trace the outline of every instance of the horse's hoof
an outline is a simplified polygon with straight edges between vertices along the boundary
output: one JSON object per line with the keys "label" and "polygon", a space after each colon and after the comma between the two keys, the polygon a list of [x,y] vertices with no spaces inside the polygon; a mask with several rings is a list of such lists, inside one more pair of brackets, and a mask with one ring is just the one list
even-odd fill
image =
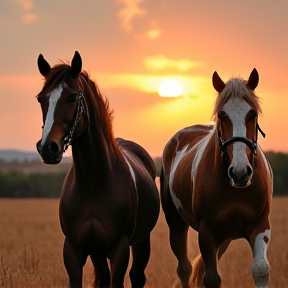
{"label": "horse's hoof", "polygon": [[181,284],[179,280],[180,279],[177,280],[173,283],[172,288],[181,288]]}
{"label": "horse's hoof", "polygon": [[173,283],[172,288],[191,288],[191,287],[188,283],[186,284],[182,284],[180,280],[178,279]]}

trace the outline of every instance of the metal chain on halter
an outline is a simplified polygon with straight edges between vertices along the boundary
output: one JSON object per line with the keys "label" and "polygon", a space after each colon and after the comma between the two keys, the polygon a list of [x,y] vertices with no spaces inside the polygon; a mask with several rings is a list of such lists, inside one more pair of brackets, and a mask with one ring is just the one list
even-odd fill
{"label": "metal chain on halter", "polygon": [[78,95],[79,103],[78,101],[77,113],[75,119],[71,128],[67,135],[62,141],[62,142],[64,145],[63,152],[65,152],[71,144],[74,132],[75,129],[84,111],[83,98],[83,93],[82,89],[80,89]]}

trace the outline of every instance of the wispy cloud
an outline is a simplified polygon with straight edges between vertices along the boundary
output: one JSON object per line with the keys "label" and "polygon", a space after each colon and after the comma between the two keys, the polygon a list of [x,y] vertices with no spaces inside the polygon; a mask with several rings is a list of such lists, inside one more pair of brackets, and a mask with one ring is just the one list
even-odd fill
{"label": "wispy cloud", "polygon": [[117,2],[121,2],[124,6],[123,8],[119,10],[118,15],[119,18],[122,26],[125,31],[130,32],[133,30],[132,22],[134,18],[139,17],[137,18],[142,17],[146,14],[146,10],[140,7],[139,4],[144,1],[142,0],[117,0]]}
{"label": "wispy cloud", "polygon": [[20,5],[23,8],[21,9],[28,10],[32,10],[34,6],[33,2],[30,0],[16,0],[16,3]]}
{"label": "wispy cloud", "polygon": [[97,82],[103,90],[110,89],[122,88],[135,90],[142,91],[146,93],[152,93],[157,94],[158,89],[161,84],[168,79],[172,79],[180,83],[183,88],[183,95],[189,96],[194,95],[210,95],[214,96],[210,78],[206,78],[202,76],[194,76],[178,74],[162,75],[140,74],[134,74],[125,73],[127,74],[107,73],[91,72],[91,78],[96,80],[96,84]]}
{"label": "wispy cloud", "polygon": [[145,34],[145,35],[148,39],[152,40],[156,39],[161,36],[162,32],[162,30],[158,29],[152,29],[148,31]]}
{"label": "wispy cloud", "polygon": [[144,64],[147,68],[155,70],[161,70],[165,69],[174,68],[180,71],[186,71],[194,68],[199,66],[203,66],[203,63],[198,62],[189,60],[190,59],[181,59],[179,60],[169,59],[162,55],[157,55],[159,56],[150,56],[145,58],[144,60]]}
{"label": "wispy cloud", "polygon": [[19,6],[22,11],[21,12],[21,18],[22,22],[27,23],[32,23],[38,21],[39,17],[32,11],[34,7],[34,3],[30,0],[14,0],[15,3]]}
{"label": "wispy cloud", "polygon": [[26,13],[22,15],[22,21],[26,23],[30,23],[35,22],[38,20],[38,16],[36,14],[32,13]]}

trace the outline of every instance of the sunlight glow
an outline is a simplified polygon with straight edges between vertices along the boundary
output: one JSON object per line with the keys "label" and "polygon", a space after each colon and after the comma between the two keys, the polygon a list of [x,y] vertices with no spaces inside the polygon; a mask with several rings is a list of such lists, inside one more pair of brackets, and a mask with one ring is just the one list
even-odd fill
{"label": "sunlight glow", "polygon": [[180,71],[187,71],[194,68],[199,66],[203,66],[203,64],[199,62],[188,60],[190,59],[177,59],[179,60],[174,59],[170,59],[166,57],[163,55],[158,55],[156,56],[149,56],[144,59],[144,64],[146,68],[156,70],[172,69],[176,69]]}
{"label": "sunlight glow", "polygon": [[179,82],[170,79],[165,81],[159,86],[158,92],[161,97],[177,97],[181,95],[182,95],[183,90],[182,87]]}

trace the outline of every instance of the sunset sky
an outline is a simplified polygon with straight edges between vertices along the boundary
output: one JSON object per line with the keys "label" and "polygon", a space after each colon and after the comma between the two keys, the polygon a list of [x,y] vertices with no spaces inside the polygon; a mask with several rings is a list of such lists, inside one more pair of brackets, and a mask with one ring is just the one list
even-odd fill
{"label": "sunset sky", "polygon": [[[114,111],[114,135],[138,142],[154,157],[160,156],[166,143],[179,129],[198,123],[209,124],[216,93],[212,86],[211,76],[215,70],[225,82],[232,76],[241,76],[246,80],[255,66],[261,78],[256,93],[261,99],[264,116],[259,118],[260,126],[267,136],[264,140],[259,134],[259,142],[264,151],[288,152],[288,127],[286,117],[288,113],[288,0],[272,0],[201,0],[70,0],[52,1],[34,0],[0,0],[0,149],[17,149],[36,152],[35,144],[41,137],[41,128],[42,124],[40,106],[34,96],[38,94],[43,84],[43,78],[37,70],[37,56],[42,53],[51,66],[59,63],[59,59],[70,62],[76,49],[81,54],[84,70],[88,71],[110,103]],[[161,83],[167,79],[179,81],[183,89],[182,96],[177,98],[160,97],[157,91]]]}

